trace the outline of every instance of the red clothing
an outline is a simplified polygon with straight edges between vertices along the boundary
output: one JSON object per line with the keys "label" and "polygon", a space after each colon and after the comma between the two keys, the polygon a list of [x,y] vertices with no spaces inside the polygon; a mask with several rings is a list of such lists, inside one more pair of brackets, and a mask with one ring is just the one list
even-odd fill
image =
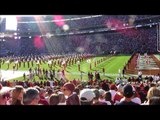
{"label": "red clothing", "polygon": [[78,95],[74,93],[73,95],[72,93],[71,97],[70,95],[66,101],[66,105],[80,105],[80,103]]}
{"label": "red clothing", "polygon": [[119,93],[116,93],[114,98],[114,102],[113,100],[114,104],[116,101],[120,101],[123,97],[124,96],[117,94]]}
{"label": "red clothing", "polygon": [[57,81],[54,81],[54,85],[57,86],[58,85]]}
{"label": "red clothing", "polygon": [[76,80],[73,80],[73,83],[76,87],[77,84]]}
{"label": "red clothing", "polygon": [[41,95],[39,102],[37,103],[44,105],[49,105],[49,104],[46,99],[42,96]]}

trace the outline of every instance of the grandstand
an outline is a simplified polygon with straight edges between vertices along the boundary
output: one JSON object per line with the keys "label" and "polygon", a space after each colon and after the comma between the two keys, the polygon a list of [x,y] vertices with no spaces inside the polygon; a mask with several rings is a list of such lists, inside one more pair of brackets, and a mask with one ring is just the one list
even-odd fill
{"label": "grandstand", "polygon": [[[2,57],[11,56],[19,57],[22,56],[27,56],[34,55],[32,56],[49,55],[53,55],[57,54],[61,55],[74,54],[85,54],[83,53],[93,54],[96,56],[107,56],[115,52],[115,56],[120,54],[125,56],[134,53],[140,53],[144,54],[145,52],[149,54],[158,54],[157,47],[157,28],[159,17],[158,15],[125,15],[91,15],[93,16],[85,15],[74,16],[64,15],[65,16],[56,15],[51,16],[17,16],[17,26],[16,30],[7,30],[4,25],[7,24],[7,17],[3,17],[1,24],[1,40],[0,38],[1,46],[1,50],[0,54]],[[126,73],[137,74],[137,69],[145,69],[146,65],[143,65],[143,60],[140,60],[140,66],[135,66],[127,69]],[[153,69],[159,69],[158,64],[155,60],[157,58],[151,59],[151,64],[154,64]],[[107,70],[106,74],[118,74],[118,69],[124,70],[121,68],[116,69],[111,72]],[[147,69],[151,71],[152,66],[148,65]],[[86,73],[91,70],[85,68],[86,70],[82,72]],[[122,66],[126,63],[127,65],[127,58],[121,66]],[[68,30],[64,29],[64,26],[68,26]],[[26,68],[22,68],[18,70],[27,70]],[[1,67],[5,69],[4,65]],[[76,70],[75,66],[72,68]],[[92,69],[91,72],[95,72]],[[147,74],[152,74],[148,72]],[[107,62],[104,64],[108,64]]]}
{"label": "grandstand", "polygon": [[[111,86],[113,82],[117,88],[120,83],[125,84],[135,82],[136,86],[143,82],[149,84],[152,82],[158,83],[160,79],[160,66],[159,53],[160,49],[159,47],[160,43],[159,28],[160,15],[39,15],[35,16],[31,15],[25,16],[18,15],[16,16],[1,16],[0,29],[0,80],[3,86],[14,87],[17,85],[21,85],[24,87],[32,87],[37,85],[46,90],[48,86],[53,87],[63,87],[66,89],[70,89],[64,84],[70,81],[75,85],[82,84],[85,89],[86,86],[95,87],[97,86],[102,87],[102,83],[108,83],[111,88],[107,88],[112,90],[116,87],[112,87]],[[109,104],[115,103],[117,102],[113,99]],[[12,19],[10,24],[8,23],[11,18]],[[140,76],[139,72],[143,72]],[[144,100],[140,99],[144,102]],[[77,104],[76,100],[75,104]]]}

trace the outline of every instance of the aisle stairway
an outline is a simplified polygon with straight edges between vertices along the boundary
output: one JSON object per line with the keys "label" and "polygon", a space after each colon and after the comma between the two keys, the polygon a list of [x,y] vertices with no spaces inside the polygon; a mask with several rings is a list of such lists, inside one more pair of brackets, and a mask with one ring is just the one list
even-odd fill
{"label": "aisle stairway", "polygon": [[148,60],[150,62],[146,62],[147,60],[144,56],[145,55],[141,55],[141,56],[138,61],[137,63],[138,54],[134,54],[134,56],[132,56],[132,58],[130,62],[129,62],[127,67],[125,68],[127,68],[126,73],[129,74],[138,74],[138,70],[142,71],[142,74],[149,75],[154,75],[160,73],[160,61],[153,55],[148,55]]}

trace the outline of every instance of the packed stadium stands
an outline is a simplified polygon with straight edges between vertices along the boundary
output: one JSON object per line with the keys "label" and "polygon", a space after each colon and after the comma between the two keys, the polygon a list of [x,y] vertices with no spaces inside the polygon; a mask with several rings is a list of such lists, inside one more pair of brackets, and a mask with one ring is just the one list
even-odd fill
{"label": "packed stadium stands", "polygon": [[[2,18],[0,32],[0,105],[105,105],[160,105],[160,60],[154,56],[160,53],[157,51],[158,47],[160,15],[45,15],[42,16],[16,17],[18,23],[16,31],[4,29],[6,18]],[[10,80],[4,78],[2,73],[4,70],[10,72],[7,76],[15,75],[15,72],[20,71],[25,72],[19,79],[18,77]],[[156,72],[152,72],[153,69],[156,70]],[[120,61],[115,62],[116,59]]]}

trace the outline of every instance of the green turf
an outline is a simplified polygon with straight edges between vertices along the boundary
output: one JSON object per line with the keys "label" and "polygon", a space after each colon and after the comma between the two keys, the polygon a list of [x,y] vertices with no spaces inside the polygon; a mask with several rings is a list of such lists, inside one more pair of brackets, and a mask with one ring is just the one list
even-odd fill
{"label": "green turf", "polygon": [[[81,65],[81,71],[83,72],[82,79],[84,80],[88,80],[87,72],[91,72],[94,74],[95,69],[96,70],[99,71],[102,79],[110,79],[112,80],[116,78],[118,76],[116,75],[112,76],[112,74],[118,74],[118,70],[120,69],[122,70],[124,66],[127,62],[131,56],[129,55],[120,55],[118,56],[107,56],[106,55],[107,59],[99,64],[97,64],[96,68],[94,65],[94,61],[96,61],[101,59],[104,57],[96,57],[91,59],[92,67],[91,71],[90,69],[90,64],[85,61],[81,62],[80,67]],[[78,65],[76,64],[69,66],[66,69],[67,73],[66,74],[66,78],[70,80],[77,79],[81,79],[80,74],[80,72],[78,70]],[[28,70],[27,62],[24,69],[23,66],[23,62],[18,70]],[[41,66],[41,67],[49,70],[47,63],[45,65],[44,62]],[[2,69],[6,70],[7,69],[7,65],[6,63],[2,65]],[[105,74],[109,74],[104,76],[103,77],[102,69],[105,68]],[[55,68],[56,72],[58,69],[62,69],[62,67],[56,66]],[[14,63],[12,63],[9,69],[12,70],[13,68]],[[23,77],[19,77],[21,78],[16,78],[16,80],[23,80]],[[35,62],[34,61],[34,65],[33,69],[37,66]],[[35,77],[35,80],[39,80],[38,77]],[[30,63],[30,68],[31,66],[31,61]]]}

